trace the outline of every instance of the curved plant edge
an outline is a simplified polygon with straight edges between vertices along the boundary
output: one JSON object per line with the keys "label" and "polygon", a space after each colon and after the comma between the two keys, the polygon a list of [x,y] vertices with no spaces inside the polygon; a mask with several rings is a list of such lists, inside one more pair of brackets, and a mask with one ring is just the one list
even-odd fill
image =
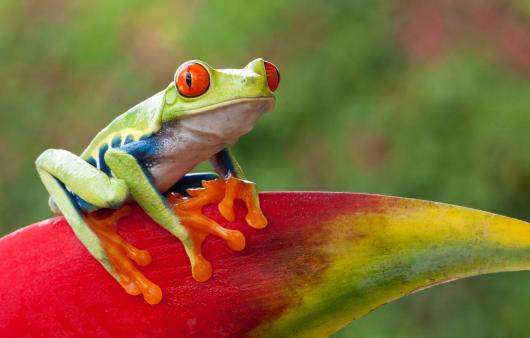
{"label": "curved plant edge", "polygon": [[193,280],[185,253],[178,240],[158,226],[135,205],[131,215],[119,221],[120,234],[135,246],[151,251],[152,264],[140,268],[150,280],[160,285],[164,293],[162,302],[155,306],[148,305],[140,296],[129,296],[121,288],[88,253],[75,237],[64,218],[58,217],[28,226],[0,239],[0,336],[114,336],[185,337],[290,336],[313,337],[328,336],[351,321],[388,302],[424,288],[459,278],[494,272],[530,269],[530,223],[477,210],[433,202],[369,194],[311,192],[274,192],[260,194],[262,208],[269,221],[267,229],[255,230],[244,224],[245,208],[242,203],[236,203],[236,220],[231,223],[224,220],[213,205],[205,207],[204,213],[226,227],[240,230],[246,236],[246,248],[240,252],[231,251],[223,240],[209,236],[203,246],[204,256],[212,262],[214,271],[212,279],[202,283]]}

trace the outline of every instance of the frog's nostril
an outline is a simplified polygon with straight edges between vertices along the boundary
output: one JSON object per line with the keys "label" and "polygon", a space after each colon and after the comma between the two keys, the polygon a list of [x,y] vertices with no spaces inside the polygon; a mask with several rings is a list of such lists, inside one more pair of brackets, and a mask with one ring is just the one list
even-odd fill
{"label": "frog's nostril", "polygon": [[267,82],[270,90],[273,92],[277,89],[280,81],[280,75],[278,70],[276,66],[269,62],[265,61],[264,62],[266,72]]}

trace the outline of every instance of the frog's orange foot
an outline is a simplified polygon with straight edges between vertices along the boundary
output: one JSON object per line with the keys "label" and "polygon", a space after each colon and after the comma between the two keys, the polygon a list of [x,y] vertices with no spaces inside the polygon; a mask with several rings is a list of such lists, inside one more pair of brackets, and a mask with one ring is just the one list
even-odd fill
{"label": "frog's orange foot", "polygon": [[140,266],[150,265],[151,257],[148,251],[139,249],[126,241],[120,236],[117,230],[117,224],[120,219],[126,216],[130,213],[130,207],[126,206],[114,212],[110,215],[102,218],[93,213],[85,215],[87,223],[99,238],[107,255],[114,274],[120,284],[128,294],[135,295],[143,294],[144,300],[150,304],[155,304],[159,303],[162,297],[162,292],[159,286],[153,283],[142,274],[135,266],[133,262]]}
{"label": "frog's orange foot", "polygon": [[245,247],[245,238],[240,231],[227,229],[211,219],[203,215],[202,209],[205,205],[218,203],[218,207],[222,216],[229,221],[233,221],[235,217],[233,205],[235,199],[241,199],[247,206],[246,222],[253,227],[259,229],[267,226],[267,221],[261,211],[254,183],[234,178],[230,178],[226,180],[218,179],[203,182],[203,188],[187,189],[190,198],[184,198],[177,194],[168,195],[168,199],[183,225],[188,231],[193,242],[193,251],[190,256],[193,277],[198,281],[204,281],[210,279],[212,272],[211,265],[202,255],[202,244],[205,238],[210,234],[224,239],[232,250],[241,252]]}
{"label": "frog's orange foot", "polygon": [[260,209],[258,194],[254,183],[246,180],[231,177],[225,180],[219,179],[208,181],[203,181],[203,188],[187,189],[187,192],[194,198],[196,198],[196,202],[192,203],[193,207],[200,204],[205,205],[209,203],[219,203],[218,206],[219,211],[224,218],[231,222],[235,220],[235,216],[233,206],[235,200],[240,199],[244,202],[247,208],[246,221],[252,228],[261,229],[267,226],[267,220]]}
{"label": "frog's orange foot", "polygon": [[247,208],[246,222],[252,227],[258,229],[264,228],[267,224],[267,220],[260,209],[257,191],[254,183],[246,180],[242,180],[231,177],[226,182],[226,188],[224,197],[218,206],[219,211],[223,217],[229,221],[235,221],[235,216],[233,206],[235,199],[241,199],[245,204]]}

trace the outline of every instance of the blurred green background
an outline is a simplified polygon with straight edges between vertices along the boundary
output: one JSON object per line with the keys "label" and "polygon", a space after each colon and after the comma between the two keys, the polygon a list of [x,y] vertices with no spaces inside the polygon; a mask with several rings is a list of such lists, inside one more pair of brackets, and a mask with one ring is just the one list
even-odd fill
{"label": "blurred green background", "polygon": [[[333,190],[376,193],[427,199],[478,208],[526,220],[530,220],[530,1],[279,1],[130,1],[2,0],[0,10],[0,235],[52,215],[47,209],[47,195],[35,171],[33,161],[47,147],[63,148],[79,153],[102,127],[128,108],[167,86],[180,62],[194,58],[204,59],[216,68],[239,68],[258,56],[278,64],[282,77],[276,110],[263,117],[254,131],[241,139],[235,151],[247,173],[264,190]],[[364,317],[336,335],[346,337],[530,337],[530,273],[515,273],[468,279],[422,292],[388,305]]]}

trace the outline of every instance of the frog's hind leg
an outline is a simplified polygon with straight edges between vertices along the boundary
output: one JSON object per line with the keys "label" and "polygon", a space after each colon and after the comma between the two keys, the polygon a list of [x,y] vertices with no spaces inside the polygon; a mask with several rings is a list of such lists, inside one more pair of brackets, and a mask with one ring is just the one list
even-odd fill
{"label": "frog's hind leg", "polygon": [[135,200],[152,219],[180,240],[183,245],[191,264],[193,277],[197,280],[204,281],[210,278],[212,273],[212,268],[210,263],[204,259],[190,235],[189,231],[182,223],[166,199],[156,188],[153,183],[153,179],[142,162],[141,154],[136,153],[137,148],[143,151],[142,142],[137,145],[127,146],[120,148],[114,148],[109,150],[105,155],[105,160],[115,175],[126,182],[130,189],[131,194]]}
{"label": "frog's hind leg", "polygon": [[36,161],[37,170],[57,209],[64,215],[77,237],[87,249],[124,288],[129,294],[138,294],[142,292],[146,301],[152,304],[158,303],[161,298],[161,289],[149,281],[135,269],[129,258],[135,261],[140,265],[148,264],[150,259],[147,252],[136,249],[119,237],[115,227],[117,221],[127,209],[121,209],[107,219],[99,219],[91,214],[84,216],[74,196],[78,196],[88,203],[99,208],[117,207],[121,205],[128,196],[128,189],[124,182],[108,176],[82,159],[67,151],[50,149],[44,152]]}

